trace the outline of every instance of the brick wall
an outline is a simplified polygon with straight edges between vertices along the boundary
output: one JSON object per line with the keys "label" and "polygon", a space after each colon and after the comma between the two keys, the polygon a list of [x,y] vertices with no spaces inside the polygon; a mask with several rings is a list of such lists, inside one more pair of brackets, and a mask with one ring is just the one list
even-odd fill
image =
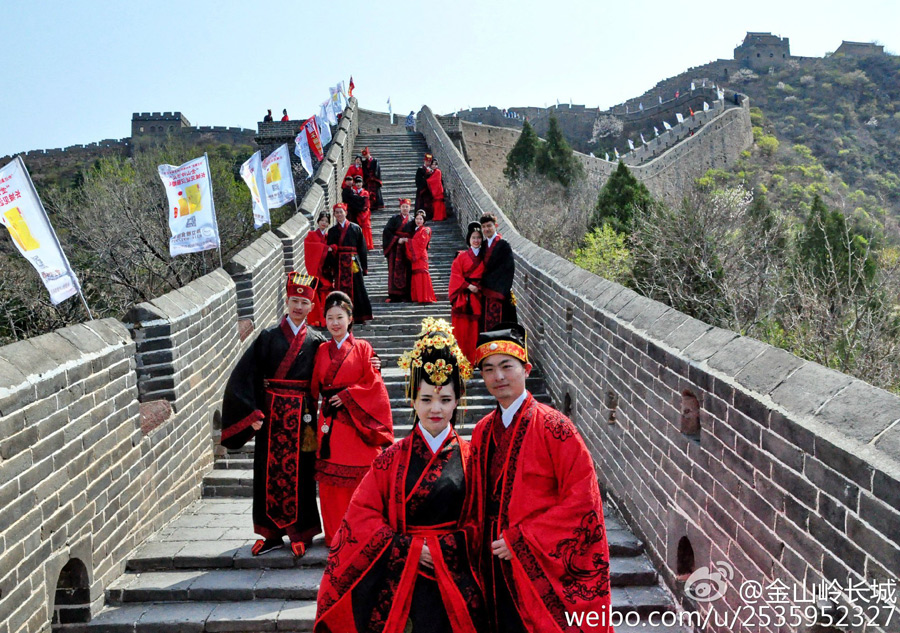
{"label": "brick wall", "polygon": [[[744,580],[809,587],[822,580],[887,581],[900,572],[900,397],[736,333],[714,328],[581,269],[521,237],[497,207],[426,106],[419,115],[418,126],[444,170],[445,186],[461,227],[487,210],[495,213],[516,255],[516,289],[520,318],[531,334],[532,354],[543,369],[555,402],[562,408],[566,402],[593,455],[602,486],[640,536],[672,589],[682,589],[676,578],[678,545],[686,538],[694,550],[696,568],[726,561],[736,571],[723,600],[732,610],[740,606],[737,591]],[[682,433],[681,414],[685,393],[695,396],[701,405],[699,441]]]}

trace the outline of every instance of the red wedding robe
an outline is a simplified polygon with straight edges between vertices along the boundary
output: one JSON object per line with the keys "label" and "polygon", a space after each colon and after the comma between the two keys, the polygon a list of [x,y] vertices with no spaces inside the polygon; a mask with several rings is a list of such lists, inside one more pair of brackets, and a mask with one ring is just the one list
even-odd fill
{"label": "red wedding robe", "polygon": [[[466,526],[473,549],[472,559],[480,568],[486,591],[505,580],[525,628],[530,632],[612,633],[612,626],[567,626],[566,613],[595,611],[610,622],[610,593],[609,556],[600,493],[591,456],[573,423],[559,412],[538,402],[529,393],[508,428],[504,432],[499,408],[479,421],[474,430],[471,445],[473,460],[467,473],[470,481]],[[500,498],[496,533],[502,534],[513,560],[499,562],[503,577],[491,579],[495,568],[490,548],[491,535],[484,532],[490,521],[488,508]],[[493,497],[488,485],[493,478],[500,483]]]}
{"label": "red wedding robe", "polygon": [[[415,631],[451,631],[458,633],[487,631],[483,598],[469,562],[465,532],[459,527],[466,489],[466,465],[469,455],[468,444],[452,430],[437,453],[432,453],[417,425],[412,434],[387,449],[378,457],[358,488],[335,540],[335,549],[331,552],[319,590],[315,633],[403,633],[411,620]],[[423,545],[427,545],[434,561],[434,572],[425,572],[418,566]]]}
{"label": "red wedding robe", "polygon": [[459,345],[469,360],[473,362],[481,320],[482,308],[482,294],[471,292],[467,287],[471,284],[480,288],[484,267],[483,260],[474,254],[471,248],[464,251],[460,251],[452,264],[448,291],[451,304],[451,316],[453,331]]}
{"label": "red wedding robe", "polygon": [[407,255],[412,267],[411,284],[411,298],[413,302],[424,303],[431,303],[436,301],[432,283],[429,272],[428,251],[432,233],[429,227],[423,226],[415,230],[411,239],[406,243]]}
{"label": "red wedding robe", "polygon": [[363,171],[361,166],[357,166],[355,163],[351,164],[347,171],[345,177],[345,181],[348,176],[352,178],[358,175],[362,177],[363,175]]}
{"label": "red wedding robe", "polygon": [[427,180],[428,186],[433,198],[433,221],[441,221],[446,219],[446,210],[444,196],[444,189],[442,179],[442,174],[440,169],[435,168],[429,176]]}
{"label": "red wedding robe", "polygon": [[[322,396],[317,428],[318,450],[316,468],[316,479],[320,484],[320,498],[326,539],[332,538],[354,490],[384,446],[392,444],[394,439],[391,408],[387,391],[381,376],[371,365],[370,360],[375,353],[369,343],[350,334],[339,350],[334,340],[320,346],[316,354],[310,388],[314,403]],[[339,395],[343,405],[335,409],[328,401],[334,395]],[[323,432],[323,425],[327,425],[329,432]]]}
{"label": "red wedding robe", "polygon": [[314,306],[307,317],[308,324],[317,327],[325,327],[323,307],[325,298],[332,289],[331,284],[323,272],[323,266],[327,249],[327,234],[317,229],[308,233],[304,241],[304,257],[307,274],[314,276],[318,280],[318,284]]}

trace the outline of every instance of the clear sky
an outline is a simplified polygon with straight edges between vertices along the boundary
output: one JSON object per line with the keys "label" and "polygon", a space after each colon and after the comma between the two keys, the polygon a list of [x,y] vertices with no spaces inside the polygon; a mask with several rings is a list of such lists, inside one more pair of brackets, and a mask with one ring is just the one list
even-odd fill
{"label": "clear sky", "polygon": [[389,96],[395,113],[404,115],[426,103],[439,114],[471,106],[541,106],[559,101],[608,107],[650,89],[657,81],[718,58],[730,58],[747,31],[765,31],[789,37],[793,55],[820,56],[839,47],[841,40],[877,41],[900,54],[900,2],[893,0],[818,1],[776,0],[713,2],[562,0],[415,2],[346,0],[342,2],[197,0],[140,2],[79,0],[7,0],[0,7],[3,29],[5,86],[0,99],[0,155],[129,136],[132,112],[180,111],[194,124],[254,128],[269,107],[279,116],[283,107],[296,119],[309,117],[328,95],[327,87],[353,76],[361,107],[385,111]]}

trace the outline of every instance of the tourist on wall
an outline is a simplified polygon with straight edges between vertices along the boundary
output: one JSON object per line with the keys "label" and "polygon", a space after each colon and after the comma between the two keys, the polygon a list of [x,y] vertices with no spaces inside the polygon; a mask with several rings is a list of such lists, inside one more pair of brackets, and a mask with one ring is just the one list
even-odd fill
{"label": "tourist on wall", "polygon": [[342,199],[347,205],[347,216],[350,221],[361,226],[367,247],[370,251],[374,247],[371,226],[371,199],[368,191],[366,191],[363,185],[363,177],[357,175],[353,180],[352,186],[347,189],[342,189]]}
{"label": "tourist on wall", "polygon": [[517,322],[517,315],[512,287],[515,273],[515,262],[511,247],[498,232],[498,224],[496,216],[490,212],[480,218],[484,241],[482,246],[484,265],[481,289],[483,297],[482,331],[492,330],[501,322]]}
{"label": "tourist on wall", "polygon": [[406,118],[405,125],[407,132],[415,132],[415,127],[416,123],[415,114],[412,110]]}
{"label": "tourist on wall", "polygon": [[273,118],[271,109],[267,109],[267,115],[264,116],[263,121],[264,122],[272,122]]}
{"label": "tourist on wall", "polygon": [[371,210],[374,212],[384,208],[384,203],[381,190],[382,184],[380,165],[366,146],[362,152],[362,161],[361,165],[363,173],[364,185],[369,194],[371,202]]}
{"label": "tourist on wall", "polygon": [[307,273],[316,278],[316,293],[313,307],[307,318],[308,324],[317,327],[325,327],[323,306],[325,299],[331,290],[331,282],[324,273],[325,256],[327,252],[327,232],[330,222],[330,214],[324,210],[317,218],[317,225],[315,229],[308,232],[304,242],[304,261]]}
{"label": "tourist on wall", "polygon": [[263,538],[252,545],[251,553],[256,556],[283,546],[283,535],[289,536],[294,556],[302,556],[313,537],[322,531],[316,500],[315,466],[316,438],[316,401],[311,397],[310,386],[316,352],[326,337],[307,326],[307,318],[315,302],[314,279],[290,272],[287,282],[287,313],[279,324],[263,330],[237,363],[226,386],[222,409],[222,445],[229,449],[239,449],[255,436],[252,519],[254,531]]}
{"label": "tourist on wall", "polygon": [[315,360],[310,387],[313,403],[322,398],[317,427],[318,452],[315,477],[319,484],[319,492],[326,543],[330,547],[338,546],[333,541],[355,490],[372,463],[384,447],[393,444],[393,430],[391,408],[388,394],[380,373],[372,365],[374,351],[367,341],[355,338],[350,331],[354,318],[354,305],[346,293],[335,291],[328,296],[324,308],[327,328],[333,339],[319,348]]}
{"label": "tourist on wall", "polygon": [[470,361],[474,360],[474,353],[481,322],[482,306],[481,284],[484,266],[481,254],[482,232],[480,223],[474,221],[468,225],[467,240],[468,248],[458,253],[452,264],[448,292],[451,305],[451,315],[453,330],[460,347]]}
{"label": "tourist on wall", "polygon": [[426,221],[424,210],[417,210],[415,217],[415,228],[412,238],[406,242],[407,256],[411,264],[411,300],[416,303],[432,303],[436,301],[429,269],[428,249],[430,244],[432,233],[431,229],[425,225]]}
{"label": "tourist on wall", "polygon": [[353,320],[358,323],[364,322],[372,319],[372,309],[363,278],[368,273],[366,244],[361,227],[347,219],[347,204],[339,203],[332,208],[335,223],[327,233],[328,250],[325,261],[323,274],[332,281],[332,287],[348,295],[354,307]]}
{"label": "tourist on wall", "polygon": [[578,630],[611,633],[609,556],[600,492],[592,459],[574,423],[553,408],[537,402],[526,388],[526,380],[532,368],[528,361],[526,333],[523,327],[509,322],[479,336],[475,357],[487,389],[500,405],[476,424],[471,441],[472,461],[467,472],[467,514],[465,524],[471,549],[471,560],[483,579],[491,630],[506,633],[535,633],[570,630],[567,614],[597,612],[606,622]]}
{"label": "tourist on wall", "polygon": [[431,219],[435,221],[442,221],[446,219],[446,211],[444,195],[444,189],[442,173],[438,167],[437,160],[433,158],[431,166],[431,172],[427,177],[428,185],[432,198],[432,203],[433,215]]}
{"label": "tourist on wall", "polygon": [[416,210],[421,209],[426,210],[426,215],[431,206],[431,192],[428,185],[428,177],[430,174],[431,164],[434,157],[430,154],[426,154],[423,161],[423,165],[418,168],[415,175],[416,194],[415,205]]}
{"label": "tourist on wall", "polygon": [[413,219],[410,215],[411,202],[407,197],[399,200],[401,212],[394,216],[386,223],[382,238],[382,248],[388,264],[388,298],[385,302],[407,302],[411,300],[411,269],[406,250],[406,244],[412,236],[415,226]]}
{"label": "tourist on wall", "polygon": [[426,319],[415,347],[401,357],[400,363],[409,376],[408,394],[415,414],[414,431],[378,456],[359,486],[337,534],[319,590],[317,615],[314,631],[352,633],[371,631],[446,633],[471,633],[487,631],[483,596],[473,573],[460,521],[466,499],[468,443],[457,434],[454,424],[471,366],[460,351],[446,322]]}
{"label": "tourist on wall", "polygon": [[283,109],[283,116],[281,120],[283,122],[289,121],[290,119],[287,113],[287,109]]}

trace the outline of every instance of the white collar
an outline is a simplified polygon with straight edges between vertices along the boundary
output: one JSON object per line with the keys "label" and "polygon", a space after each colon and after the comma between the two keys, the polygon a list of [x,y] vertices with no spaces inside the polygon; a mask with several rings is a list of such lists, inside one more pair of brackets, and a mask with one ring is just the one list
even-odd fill
{"label": "white collar", "polygon": [[318,229],[320,233],[322,236],[326,236],[327,234],[327,228],[323,230],[322,229]]}
{"label": "white collar", "polygon": [[420,420],[418,425],[423,437],[426,441],[431,449],[432,453],[437,453],[444,441],[451,431],[451,426],[449,423],[446,428],[436,436],[432,436],[422,424]]}
{"label": "white collar", "polygon": [[489,247],[491,247],[493,242],[497,237],[497,233],[495,233],[492,237],[487,239],[488,248]]}
{"label": "white collar", "polygon": [[294,335],[296,336],[300,330],[306,323],[306,319],[303,320],[300,325],[295,325],[293,321],[287,316],[287,321]]}
{"label": "white collar", "polygon": [[527,397],[528,393],[527,388],[510,406],[508,409],[504,409],[500,404],[501,414],[501,419],[505,428],[509,427],[515,417],[516,414]]}
{"label": "white collar", "polygon": [[339,224],[339,226],[343,229],[345,225],[347,222],[346,218],[345,221]]}
{"label": "white collar", "polygon": [[478,255],[480,251],[480,247],[470,247],[475,256],[479,256]]}
{"label": "white collar", "polygon": [[336,345],[339,350],[340,349],[342,345],[349,337],[350,336],[350,332],[348,331],[346,335],[340,340],[342,341],[336,342]]}

